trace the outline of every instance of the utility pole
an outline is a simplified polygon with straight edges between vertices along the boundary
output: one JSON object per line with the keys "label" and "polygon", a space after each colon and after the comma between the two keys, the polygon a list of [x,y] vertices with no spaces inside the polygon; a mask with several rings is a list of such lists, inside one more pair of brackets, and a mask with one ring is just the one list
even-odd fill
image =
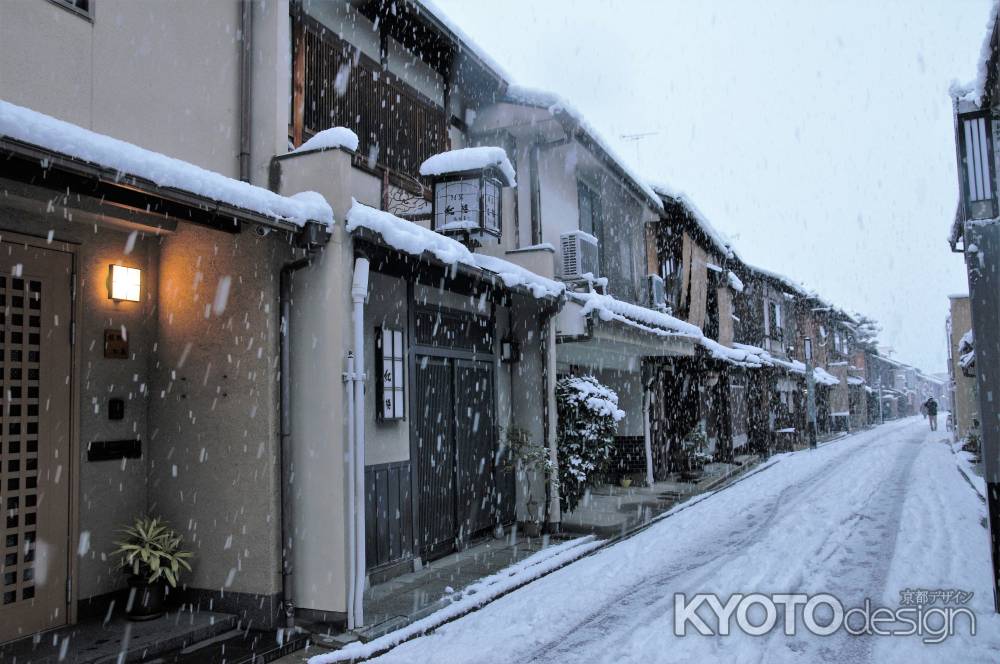
{"label": "utility pole", "polygon": [[815,388],[815,378],[812,365],[812,341],[810,337],[805,337],[804,342],[804,348],[806,379],[807,401],[807,428],[809,447],[815,449],[817,446],[816,417]]}
{"label": "utility pole", "polygon": [[878,388],[879,408],[880,424],[884,424],[883,400],[882,383],[881,372],[880,370],[878,381]]}
{"label": "utility pole", "polygon": [[993,575],[993,589],[995,609],[1000,614],[1000,592],[997,587],[1000,582],[1000,409],[994,395],[1000,394],[1000,373],[996,369],[1000,364],[1000,219],[987,222],[965,222],[964,241],[975,343],[976,380],[979,394],[983,469],[985,478]]}

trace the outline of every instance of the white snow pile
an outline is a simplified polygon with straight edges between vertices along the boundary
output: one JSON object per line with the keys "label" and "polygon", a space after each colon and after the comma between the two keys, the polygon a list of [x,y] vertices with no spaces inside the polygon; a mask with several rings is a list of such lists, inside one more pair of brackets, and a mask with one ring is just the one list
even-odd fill
{"label": "white snow pile", "polygon": [[570,401],[576,400],[586,405],[588,409],[601,416],[611,416],[617,423],[625,417],[625,412],[618,408],[619,399],[617,393],[600,383],[591,376],[568,378],[562,383],[576,394],[568,397]]}
{"label": "white snow pile", "polygon": [[728,271],[727,276],[730,287],[736,292],[740,293],[744,292],[745,287],[743,283],[736,274],[732,271]]}
{"label": "white snow pile", "polygon": [[391,214],[362,204],[352,199],[352,205],[346,217],[346,227],[349,233],[359,228],[365,228],[379,234],[388,245],[400,251],[418,256],[426,252],[431,254],[441,262],[453,266],[462,264],[495,273],[508,288],[524,287],[536,298],[559,297],[566,287],[560,282],[548,279],[503,259],[471,252],[467,247],[457,241]]}
{"label": "white snow pile", "polygon": [[314,135],[293,151],[295,153],[301,153],[311,151],[340,148],[345,148],[351,151],[357,151],[359,143],[359,139],[355,132],[345,127],[337,127],[327,128]]}
{"label": "white snow pile", "polygon": [[332,209],[323,197],[315,192],[304,192],[288,197],[202,168],[193,164],[125,142],[5,101],[0,100],[0,135],[53,152],[117,171],[119,178],[130,176],[148,180],[161,187],[179,190],[276,219],[302,225],[309,221],[333,224]]}
{"label": "white snow pile", "polygon": [[680,335],[700,339],[703,335],[701,328],[676,318],[665,313],[625,302],[608,295],[592,293],[568,293],[569,297],[584,305],[580,313],[585,316],[592,314],[605,321],[615,320],[663,336],[671,336]]}
{"label": "white snow pile", "polygon": [[515,171],[504,149],[499,147],[489,146],[480,146],[458,149],[433,155],[425,160],[421,165],[419,171],[422,176],[437,176],[484,169],[491,167],[498,168],[506,179],[508,186],[516,186]]}
{"label": "white snow pile", "polygon": [[[692,219],[713,244],[715,249],[727,258],[732,258],[736,255],[734,251],[732,241],[712,225],[707,218],[697,207],[686,193],[675,189],[663,183],[658,182],[651,185],[652,189],[661,197],[672,199],[687,210]],[[742,288],[738,289],[742,293]]]}
{"label": "white snow pile", "polygon": [[517,85],[511,85],[507,88],[505,100],[510,103],[544,108],[554,117],[565,116],[571,120],[574,127],[585,134],[621,171],[633,184],[649,198],[649,202],[655,207],[657,212],[663,212],[662,204],[659,197],[646,180],[642,178],[622,159],[587,121],[581,113],[560,96],[551,92]]}
{"label": "white snow pile", "polygon": [[494,574],[479,580],[453,595],[442,600],[443,607],[430,615],[393,632],[367,642],[355,641],[338,650],[313,656],[308,660],[308,664],[330,664],[368,659],[414,637],[421,636],[438,627],[478,608],[509,592],[562,567],[603,546],[606,542],[595,539],[592,534],[545,548],[529,557]]}
{"label": "white snow pile", "polygon": [[849,385],[856,386],[864,385],[865,381],[863,378],[851,376],[847,376],[847,382]]}

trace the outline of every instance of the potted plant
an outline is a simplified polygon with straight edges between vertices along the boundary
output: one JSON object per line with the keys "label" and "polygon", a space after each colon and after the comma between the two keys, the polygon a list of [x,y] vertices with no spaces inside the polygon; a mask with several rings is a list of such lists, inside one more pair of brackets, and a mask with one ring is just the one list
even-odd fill
{"label": "potted plant", "polygon": [[705,465],[713,460],[712,455],[707,452],[707,437],[700,422],[681,442],[681,478],[685,480],[697,480],[703,475]]}
{"label": "potted plant", "polygon": [[[545,480],[547,493],[550,484],[555,482],[554,473],[554,466],[548,448],[541,444],[532,442],[528,432],[519,428],[511,428],[506,431],[506,439],[511,461],[510,467],[520,474],[526,472],[541,473]],[[529,487],[525,503],[527,518],[524,524],[525,534],[529,537],[535,537],[540,535],[543,521],[537,504]]]}
{"label": "potted plant", "polygon": [[130,597],[126,607],[126,615],[131,620],[148,620],[160,617],[165,611],[167,587],[175,588],[182,568],[191,571],[188,560],[193,554],[182,549],[182,538],[160,517],[143,516],[136,519],[133,525],[122,529],[126,539],[116,543],[118,547],[112,554],[118,557],[123,569],[129,576]]}

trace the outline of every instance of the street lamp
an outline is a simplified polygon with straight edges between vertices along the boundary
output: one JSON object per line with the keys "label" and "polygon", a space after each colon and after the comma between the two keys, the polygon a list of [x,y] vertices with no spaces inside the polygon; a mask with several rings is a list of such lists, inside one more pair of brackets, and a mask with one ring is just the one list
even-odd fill
{"label": "street lamp", "polygon": [[810,337],[805,337],[803,346],[804,350],[806,378],[807,398],[807,429],[809,444],[810,448],[817,448],[816,418],[815,389],[815,378],[812,365],[812,341]]}

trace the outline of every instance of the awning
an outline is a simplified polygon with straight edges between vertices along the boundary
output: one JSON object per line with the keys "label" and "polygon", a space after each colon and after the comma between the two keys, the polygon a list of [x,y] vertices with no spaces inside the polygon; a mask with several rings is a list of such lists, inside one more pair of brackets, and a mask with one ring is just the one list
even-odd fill
{"label": "awning", "polygon": [[295,232],[304,227],[321,228],[323,233],[333,222],[332,210],[324,198],[314,191],[284,196],[139,146],[0,100],[0,177],[8,181],[6,203],[16,199],[53,201],[52,190],[58,191],[64,197],[56,205],[79,209],[85,214],[113,217],[168,231],[180,220],[212,225],[225,230],[235,230],[239,221],[249,221]]}
{"label": "awning", "polygon": [[634,305],[599,293],[568,293],[566,302],[556,319],[558,360],[562,363],[613,369],[638,370],[642,357],[692,357],[702,338],[700,329],[661,312]]}
{"label": "awning", "polygon": [[346,217],[346,228],[357,238],[361,238],[418,258],[426,263],[435,263],[450,270],[452,275],[461,275],[479,281],[485,281],[513,292],[519,292],[539,300],[559,301],[566,287],[562,283],[539,275],[509,261],[484,254],[472,252],[460,242],[412,222],[354,201]]}

